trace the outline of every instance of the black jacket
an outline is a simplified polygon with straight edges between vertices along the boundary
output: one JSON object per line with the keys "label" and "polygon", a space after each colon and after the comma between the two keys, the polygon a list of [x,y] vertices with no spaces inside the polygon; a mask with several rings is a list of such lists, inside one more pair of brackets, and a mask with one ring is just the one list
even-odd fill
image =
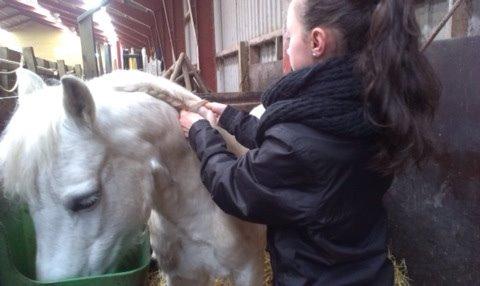
{"label": "black jacket", "polygon": [[393,285],[393,272],[391,264],[387,258],[386,239],[386,215],[382,205],[382,196],[392,183],[392,177],[383,177],[369,170],[367,164],[372,155],[372,146],[362,141],[355,141],[338,138],[296,123],[280,123],[266,130],[262,145],[257,147],[254,139],[259,119],[228,106],[220,120],[220,125],[235,136],[240,143],[251,149],[247,154],[239,158],[228,152],[223,137],[204,119],[192,125],[189,135],[190,143],[201,161],[201,177],[216,204],[227,213],[244,220],[267,225],[267,249],[271,256],[275,285]]}

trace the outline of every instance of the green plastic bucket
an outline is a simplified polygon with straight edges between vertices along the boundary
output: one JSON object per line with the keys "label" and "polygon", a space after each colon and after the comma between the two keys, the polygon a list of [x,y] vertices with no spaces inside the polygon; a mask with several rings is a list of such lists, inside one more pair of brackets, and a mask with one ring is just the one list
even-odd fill
{"label": "green plastic bucket", "polygon": [[112,286],[123,285],[127,286],[146,285],[148,274],[150,258],[150,246],[147,232],[142,239],[142,243],[132,249],[126,256],[121,258],[118,269],[115,273],[98,276],[86,277],[45,283],[35,280],[35,235],[32,221],[29,215],[26,207],[14,207],[5,200],[0,193],[0,286],[31,286],[35,285],[64,286]]}

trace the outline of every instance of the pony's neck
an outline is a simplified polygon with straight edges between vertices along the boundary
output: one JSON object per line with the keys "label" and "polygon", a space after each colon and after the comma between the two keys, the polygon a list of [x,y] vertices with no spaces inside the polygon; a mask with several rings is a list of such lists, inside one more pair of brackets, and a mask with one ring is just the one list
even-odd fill
{"label": "pony's neck", "polygon": [[166,219],[172,223],[180,227],[184,226],[191,229],[193,220],[201,226],[201,221],[210,221],[209,217],[214,213],[215,206],[203,184],[200,177],[200,163],[195,154],[189,146],[183,146],[183,151],[176,154],[173,152],[166,152],[161,158],[164,166],[154,173],[155,185],[158,187],[154,196],[154,204],[153,208]]}

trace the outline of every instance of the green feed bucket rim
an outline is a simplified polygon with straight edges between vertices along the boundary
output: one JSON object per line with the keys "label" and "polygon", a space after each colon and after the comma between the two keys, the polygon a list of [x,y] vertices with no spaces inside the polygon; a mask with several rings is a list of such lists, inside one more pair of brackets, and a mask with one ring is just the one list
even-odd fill
{"label": "green feed bucket rim", "polygon": [[[150,259],[146,260],[144,264],[131,270],[114,273],[110,273],[99,275],[65,279],[64,280],[48,281],[44,282],[37,280],[32,279],[28,277],[18,270],[17,266],[13,263],[12,252],[8,247],[7,242],[5,226],[0,222],[0,254],[2,251],[6,253],[6,257],[2,258],[7,260],[7,264],[5,268],[9,271],[13,271],[12,275],[13,274],[24,282],[28,282],[34,285],[58,285],[64,283],[76,283],[87,282],[100,279],[107,283],[109,279],[116,279],[142,273],[148,269],[150,264]],[[139,242],[142,251],[146,251],[146,247],[149,249],[150,245],[148,237],[148,229],[146,229],[144,233],[141,235],[143,239]],[[147,274],[144,278],[147,279]]]}

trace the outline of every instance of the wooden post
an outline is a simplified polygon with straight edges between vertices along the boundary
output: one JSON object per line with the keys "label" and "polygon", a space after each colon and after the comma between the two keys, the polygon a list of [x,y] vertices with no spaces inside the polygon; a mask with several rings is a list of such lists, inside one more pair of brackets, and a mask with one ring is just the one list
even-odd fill
{"label": "wooden post", "polygon": [[46,60],[45,60],[41,58],[36,58],[37,65],[37,69],[38,71],[38,67],[48,68],[48,64],[47,64]]}
{"label": "wooden post", "polygon": [[463,37],[467,36],[468,32],[469,25],[469,21],[472,15],[473,8],[472,5],[473,5],[471,0],[467,0],[460,4],[460,5],[453,15],[452,18],[452,38]]}
{"label": "wooden post", "polygon": [[[7,89],[9,88],[9,85],[8,74],[1,74],[0,77],[0,84]],[[0,58],[3,59],[9,60],[8,55],[8,48],[4,47],[0,47]],[[0,71],[4,72],[9,70],[7,69],[2,68]]]}
{"label": "wooden post", "polygon": [[103,63],[102,50],[102,46],[103,45],[99,44],[97,46],[97,53],[95,53],[99,56],[97,57],[98,67],[99,75],[103,75],[104,73]]}
{"label": "wooden post", "polygon": [[111,46],[108,44],[104,46],[105,50],[105,73],[111,73],[112,71],[112,61],[111,50]]}
{"label": "wooden post", "polygon": [[244,41],[239,42],[238,52],[238,56],[239,74],[239,89],[241,92],[245,92],[249,91],[250,87],[249,80],[249,47],[248,42]]}
{"label": "wooden post", "polygon": [[[83,65],[86,79],[90,79],[98,76],[98,72],[97,63],[95,55],[95,42],[93,28],[93,21],[91,15],[78,22],[79,32],[81,42]],[[81,77],[81,75],[78,75],[77,70],[76,71],[77,76]]]}
{"label": "wooden post", "polygon": [[29,70],[35,73],[37,73],[37,60],[34,53],[33,47],[26,47],[22,49],[22,51],[24,59],[26,65]]}
{"label": "wooden post", "polygon": [[188,57],[187,58],[186,56],[184,61],[187,66],[187,69],[191,72],[193,73],[193,77],[198,86],[200,90],[200,92],[209,92],[209,90],[208,88],[203,81],[196,69],[191,63]]}
{"label": "wooden post", "polygon": [[82,68],[80,64],[76,64],[74,68],[75,74],[78,78],[83,78]]}
{"label": "wooden post", "polygon": [[182,52],[179,57],[175,64],[175,67],[173,72],[170,78],[171,81],[174,81],[178,75],[179,75],[181,70],[182,70],[182,66],[185,58],[185,53]]}
{"label": "wooden post", "polygon": [[249,53],[249,58],[250,64],[255,64],[260,63],[260,47],[258,46],[250,46]]}
{"label": "wooden post", "polygon": [[61,77],[65,75],[66,75],[67,71],[67,69],[65,65],[65,61],[63,60],[59,60],[57,61],[58,71],[59,77]]}
{"label": "wooden post", "polygon": [[193,90],[192,87],[190,76],[188,69],[186,65],[187,64],[182,64],[182,71],[185,83],[185,87],[189,90],[191,91]]}
{"label": "wooden post", "polygon": [[276,37],[275,40],[275,57],[277,61],[282,60],[283,58],[283,37]]}

